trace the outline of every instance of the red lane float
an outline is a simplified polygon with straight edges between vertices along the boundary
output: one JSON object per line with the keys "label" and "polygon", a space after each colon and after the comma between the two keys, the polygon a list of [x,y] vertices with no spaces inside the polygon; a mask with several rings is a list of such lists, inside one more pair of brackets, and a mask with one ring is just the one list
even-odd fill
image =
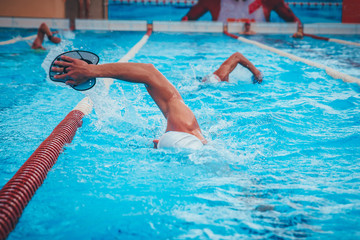
{"label": "red lane float", "polygon": [[72,110],[59,124],[48,137],[36,150],[9,181],[0,191],[0,239],[5,239],[8,235],[15,227],[24,209],[36,191],[41,185],[46,177],[48,172],[54,165],[65,144],[70,143],[75,135],[76,131],[82,124],[82,119],[85,114],[79,110]]}
{"label": "red lane float", "polygon": [[223,33],[228,36],[235,39],[238,39],[238,36],[233,34],[229,33],[227,29],[227,25],[225,28],[224,26],[224,30]]}
{"label": "red lane float", "polygon": [[347,41],[345,40],[331,38],[323,37],[311,34],[308,34],[304,33],[304,36],[310,37],[318,40],[322,40],[330,42],[336,42],[336,43],[349,45],[358,46],[360,47],[360,43]]}
{"label": "red lane float", "polygon": [[146,34],[149,38],[152,33],[153,29],[153,24],[152,23],[148,23],[147,26],[147,32]]}
{"label": "red lane float", "polygon": [[304,33],[303,35],[309,37],[319,40],[329,41],[329,38],[325,37],[317,36],[318,35],[308,34]]}

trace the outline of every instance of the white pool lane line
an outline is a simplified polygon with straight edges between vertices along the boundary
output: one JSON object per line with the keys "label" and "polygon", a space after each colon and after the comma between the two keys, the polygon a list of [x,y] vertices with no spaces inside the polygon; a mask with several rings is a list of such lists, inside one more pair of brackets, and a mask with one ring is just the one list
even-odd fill
{"label": "white pool lane line", "polygon": [[228,36],[235,38],[234,36],[236,36],[239,41],[257,46],[263,49],[273,52],[277,54],[288,58],[294,61],[297,61],[302,62],[310,66],[325,70],[327,74],[335,79],[341,79],[346,82],[356,83],[360,85],[360,79],[340,72],[334,69],[322,64],[314,62],[310,60],[296,56],[294,55],[283,51],[252,40],[246,39],[246,38],[227,33]]}
{"label": "white pool lane line", "polygon": [[356,46],[360,46],[360,43],[343,40],[339,39],[328,38],[330,39],[327,41],[331,42],[335,42],[340,44],[351,45]]}
{"label": "white pool lane line", "polygon": [[34,35],[33,35],[25,37],[17,37],[10,40],[0,42],[0,45],[4,45],[13,44],[20,41],[31,40],[36,38],[37,34],[36,34]]}
{"label": "white pool lane line", "polygon": [[313,34],[309,34],[305,33],[303,35],[307,37],[310,37],[315,39],[320,40],[331,42],[333,42],[346,45],[360,46],[360,43],[354,42],[338,39],[331,38],[319,36]]}

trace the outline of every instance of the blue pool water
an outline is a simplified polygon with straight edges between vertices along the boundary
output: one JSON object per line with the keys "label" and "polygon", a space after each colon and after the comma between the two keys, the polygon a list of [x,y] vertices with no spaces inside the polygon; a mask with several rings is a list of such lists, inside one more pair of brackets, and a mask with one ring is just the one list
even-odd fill
{"label": "blue pool water", "polygon": [[[0,186],[4,185],[68,112],[87,94],[95,101],[95,110],[85,118],[72,143],[68,145],[25,210],[16,228],[7,239],[245,239],[355,239],[359,237],[360,209],[359,193],[360,181],[358,160],[360,156],[359,86],[329,77],[324,71],[281,57],[251,45],[241,43],[221,34],[174,34],[154,33],[132,61],[153,63],[176,87],[195,114],[209,144],[199,151],[188,152],[152,149],[152,141],[164,132],[166,122],[143,86],[116,81],[108,95],[104,94],[101,80],[93,90],[83,93],[47,82],[45,70],[50,55],[77,48],[93,51],[99,55],[102,63],[117,61],[142,37],[144,33],[88,31],[61,32],[63,41],[60,46],[44,43],[50,51],[38,52],[31,50],[26,42],[0,47],[0,89],[1,97],[0,120],[1,137],[0,160]],[[250,38],[321,63],[358,77],[360,58],[358,48],[308,39],[296,40],[284,35],[259,35]],[[252,84],[248,70],[239,67],[230,75],[230,83],[203,84],[195,80],[196,76],[203,76],[212,72],[235,51],[241,52],[265,74],[264,84]],[[28,35],[26,31],[0,29],[1,40],[6,40],[17,34]],[[358,41],[358,37],[350,36],[346,40]]]}

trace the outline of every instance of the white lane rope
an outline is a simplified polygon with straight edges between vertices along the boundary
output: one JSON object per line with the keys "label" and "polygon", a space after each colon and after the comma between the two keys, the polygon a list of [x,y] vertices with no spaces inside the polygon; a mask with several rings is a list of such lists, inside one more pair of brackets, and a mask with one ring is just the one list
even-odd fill
{"label": "white lane rope", "polygon": [[85,116],[91,113],[93,107],[93,103],[91,99],[89,97],[85,97],[85,98],[81,100],[73,110],[78,110],[82,112]]}
{"label": "white lane rope", "polygon": [[31,40],[36,38],[37,34],[34,34],[36,35],[32,35],[27,37],[18,37],[5,41],[0,42],[0,45],[4,45],[13,44],[20,41]]}
{"label": "white lane rope", "polygon": [[236,38],[240,41],[251,44],[255,45],[261,48],[275,53],[288,58],[294,61],[298,61],[317,68],[325,70],[327,74],[335,79],[341,79],[346,82],[351,82],[356,83],[360,85],[360,79],[340,72],[336,70],[322,64],[314,62],[304,58],[299,57],[294,55],[280,50],[252,40],[251,40],[241,37]]}
{"label": "white lane rope", "polygon": [[[134,58],[136,54],[147,42],[149,38],[149,34],[148,36],[147,34],[143,36],[141,40],[130,49],[128,53],[121,58],[118,62],[127,62],[133,58]],[[109,78],[103,78],[106,90],[109,91],[111,85],[113,84],[114,80],[115,79]]]}
{"label": "white lane rope", "polygon": [[327,41],[332,42],[334,42],[347,45],[360,46],[360,43],[343,40],[339,39],[328,38],[330,39]]}

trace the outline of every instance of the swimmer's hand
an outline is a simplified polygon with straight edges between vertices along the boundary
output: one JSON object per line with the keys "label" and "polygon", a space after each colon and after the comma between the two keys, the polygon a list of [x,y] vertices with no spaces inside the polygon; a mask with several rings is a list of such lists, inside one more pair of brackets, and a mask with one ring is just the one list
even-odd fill
{"label": "swimmer's hand", "polygon": [[292,35],[293,38],[298,38],[302,39],[304,37],[303,28],[299,27],[297,31],[297,32]]}
{"label": "swimmer's hand", "polygon": [[154,147],[154,149],[158,149],[157,148],[159,141],[158,139],[154,139],[153,141]]}
{"label": "swimmer's hand", "polygon": [[259,71],[257,71],[256,74],[253,75],[252,78],[254,84],[256,83],[260,83],[258,84],[262,83],[263,79],[263,74]]}
{"label": "swimmer's hand", "polygon": [[182,21],[188,21],[188,16],[184,16],[181,20]]}
{"label": "swimmer's hand", "polygon": [[52,71],[63,73],[64,74],[55,75],[54,78],[59,79],[64,79],[68,80],[65,83],[69,85],[75,85],[75,86],[85,82],[91,78],[93,78],[92,70],[96,65],[89,64],[84,61],[66,56],[61,56],[62,61],[55,61],[56,66],[57,65],[61,67],[54,67],[53,66]]}
{"label": "swimmer's hand", "polygon": [[297,32],[292,35],[293,38],[297,38],[302,39],[303,37],[303,33],[301,32]]}

